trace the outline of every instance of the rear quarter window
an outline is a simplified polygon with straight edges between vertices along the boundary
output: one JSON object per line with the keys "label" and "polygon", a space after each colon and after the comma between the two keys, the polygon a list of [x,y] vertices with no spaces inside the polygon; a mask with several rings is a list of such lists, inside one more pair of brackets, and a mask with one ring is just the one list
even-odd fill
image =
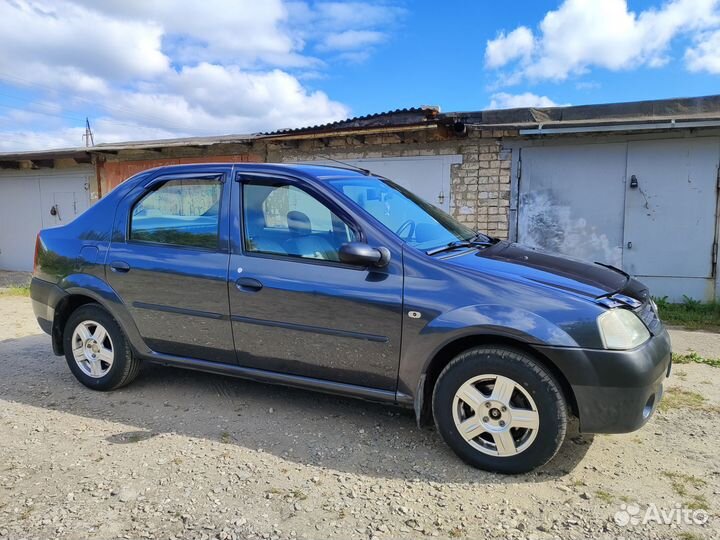
{"label": "rear quarter window", "polygon": [[212,179],[179,179],[166,182],[156,190],[147,194],[135,204],[131,212],[129,235],[130,240],[180,246],[209,249],[218,249],[219,209],[222,190],[222,182]]}

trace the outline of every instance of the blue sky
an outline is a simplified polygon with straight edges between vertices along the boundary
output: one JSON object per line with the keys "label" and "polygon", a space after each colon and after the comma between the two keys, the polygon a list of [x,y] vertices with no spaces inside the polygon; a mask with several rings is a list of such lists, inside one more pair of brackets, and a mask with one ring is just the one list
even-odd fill
{"label": "blue sky", "polygon": [[320,0],[207,0],[201,3],[166,0],[150,2],[119,0],[0,0],[0,139],[0,151],[82,145],[84,117],[89,116],[98,142],[251,132],[322,123],[346,117],[418,105],[440,105],[443,111],[476,110],[492,107],[543,106],[641,100],[718,93],[720,78],[720,0],[651,0],[465,1],[356,0],[347,2]]}

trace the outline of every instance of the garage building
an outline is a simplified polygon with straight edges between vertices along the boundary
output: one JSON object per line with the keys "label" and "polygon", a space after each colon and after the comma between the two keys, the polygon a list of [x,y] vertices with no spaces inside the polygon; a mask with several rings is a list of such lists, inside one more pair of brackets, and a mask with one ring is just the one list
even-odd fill
{"label": "garage building", "polygon": [[[0,268],[25,269],[32,265],[32,245],[37,228],[59,224],[68,204],[79,210],[135,172],[164,164],[210,161],[278,162],[343,161],[388,176],[478,230],[572,256],[618,266],[650,283],[654,294],[680,302],[684,296],[707,301],[719,297],[717,264],[718,222],[718,173],[720,166],[720,96],[587,106],[445,113],[434,107],[413,108],[354,118],[330,124],[263,134],[109,144],[75,150],[76,169],[44,168],[50,154],[0,155],[0,202],[4,225],[0,235]],[[85,203],[77,193],[82,177],[87,184]],[[55,204],[61,212],[60,218],[50,213]],[[6,233],[6,223],[12,223],[15,230]]]}

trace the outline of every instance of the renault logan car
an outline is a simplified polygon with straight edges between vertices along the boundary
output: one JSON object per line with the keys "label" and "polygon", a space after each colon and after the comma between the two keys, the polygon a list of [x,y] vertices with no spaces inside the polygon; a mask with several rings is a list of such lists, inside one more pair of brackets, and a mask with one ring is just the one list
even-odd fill
{"label": "renault logan car", "polygon": [[617,268],[559,257],[476,232],[387,179],[351,168],[260,164],[207,164],[158,168],[131,177],[68,225],[38,233],[31,297],[39,325],[52,336],[52,347],[82,384],[97,390],[114,390],[132,381],[145,361],[346,395],[413,408],[419,424],[433,420],[445,440],[464,461],[479,468],[507,473],[526,472],[551,460],[564,440],[569,415],[577,415],[581,432],[616,433],[636,430],[650,418],[661,397],[663,380],[670,372],[670,342],[646,287]]}

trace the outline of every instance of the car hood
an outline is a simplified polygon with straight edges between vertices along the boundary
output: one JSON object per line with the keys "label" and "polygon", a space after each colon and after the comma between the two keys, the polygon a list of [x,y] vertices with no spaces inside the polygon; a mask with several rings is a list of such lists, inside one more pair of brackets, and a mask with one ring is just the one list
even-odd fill
{"label": "car hood", "polygon": [[477,271],[511,275],[524,281],[533,282],[593,298],[621,293],[641,301],[647,300],[648,290],[640,283],[619,269],[598,263],[592,263],[550,253],[534,248],[504,241],[501,241],[484,249],[473,249],[458,255],[449,255],[443,259],[446,263]]}

